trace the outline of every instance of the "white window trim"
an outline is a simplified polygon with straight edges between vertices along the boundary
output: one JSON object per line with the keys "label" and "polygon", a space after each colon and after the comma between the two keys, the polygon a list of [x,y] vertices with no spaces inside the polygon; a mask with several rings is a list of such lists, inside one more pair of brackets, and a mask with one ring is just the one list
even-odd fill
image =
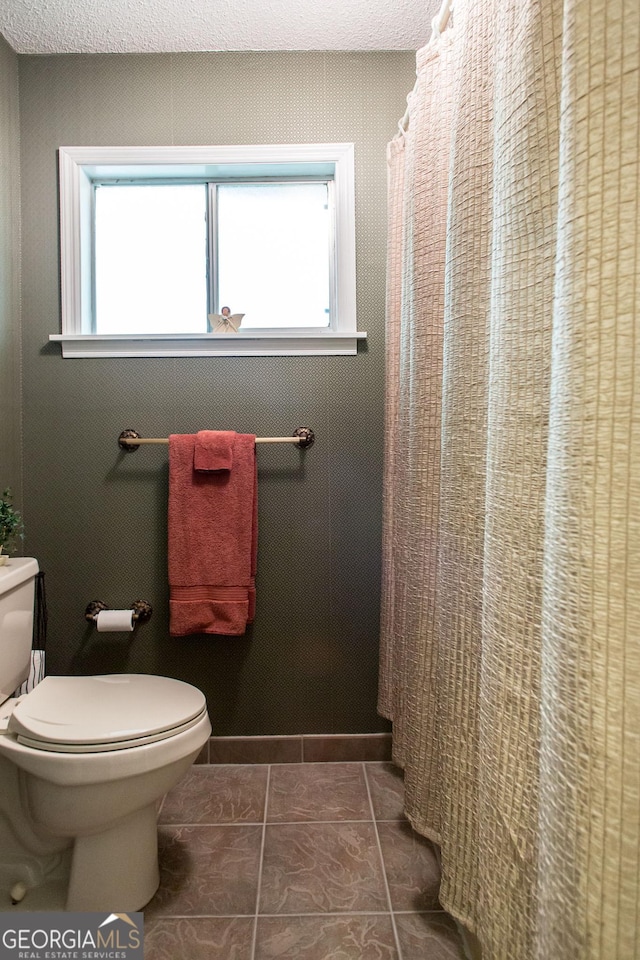
{"label": "white window trim", "polygon": [[[322,354],[356,354],[358,339],[366,338],[366,333],[357,331],[356,310],[354,148],[352,143],[328,144],[141,147],[60,147],[59,152],[61,290],[62,334],[51,334],[50,341],[60,342],[63,357],[251,356]],[[177,334],[101,335],[87,332],[91,306],[90,258],[91,254],[90,193],[91,181],[86,168],[98,166],[257,163],[297,163],[335,163],[336,241],[335,259],[337,303],[335,327],[241,330],[236,334]]]}

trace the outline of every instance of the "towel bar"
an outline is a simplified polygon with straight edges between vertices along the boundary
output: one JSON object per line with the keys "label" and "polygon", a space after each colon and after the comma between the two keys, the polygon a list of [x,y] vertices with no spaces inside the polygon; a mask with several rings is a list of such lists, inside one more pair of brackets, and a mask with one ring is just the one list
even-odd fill
{"label": "towel bar", "polygon": [[[305,449],[313,445],[316,437],[312,428],[298,427],[290,437],[256,437],[256,443],[294,443],[300,448]],[[119,447],[128,452],[132,452],[138,449],[141,444],[168,444],[169,438],[142,438],[138,432],[132,429],[124,429],[118,437]]]}

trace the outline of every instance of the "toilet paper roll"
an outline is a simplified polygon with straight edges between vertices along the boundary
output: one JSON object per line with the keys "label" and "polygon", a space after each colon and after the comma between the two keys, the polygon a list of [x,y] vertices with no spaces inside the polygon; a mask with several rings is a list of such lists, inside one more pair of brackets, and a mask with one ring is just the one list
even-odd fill
{"label": "toilet paper roll", "polygon": [[96,625],[98,632],[131,632],[134,628],[134,623],[133,618],[134,612],[132,609],[124,610],[113,610],[112,609],[99,611],[96,618]]}

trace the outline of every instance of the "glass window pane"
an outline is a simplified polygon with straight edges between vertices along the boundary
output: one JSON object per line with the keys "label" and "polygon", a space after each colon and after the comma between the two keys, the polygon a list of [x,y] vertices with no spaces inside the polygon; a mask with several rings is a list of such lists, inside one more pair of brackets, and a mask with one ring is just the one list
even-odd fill
{"label": "glass window pane", "polygon": [[218,251],[219,307],[229,306],[232,313],[245,313],[241,329],[261,327],[327,327],[330,322],[330,227],[327,183],[272,183],[220,184],[218,188]]}
{"label": "glass window pane", "polygon": [[95,244],[96,334],[207,332],[207,280],[206,185],[177,185],[97,186],[95,192]]}

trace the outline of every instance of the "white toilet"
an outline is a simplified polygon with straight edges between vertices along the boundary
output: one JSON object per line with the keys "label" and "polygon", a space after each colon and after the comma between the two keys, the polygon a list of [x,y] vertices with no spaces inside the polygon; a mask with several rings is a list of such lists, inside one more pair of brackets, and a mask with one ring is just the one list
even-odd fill
{"label": "white toilet", "polygon": [[13,699],[12,694],[28,676],[32,636],[34,585],[38,564],[34,559],[13,559],[0,568],[0,911],[12,909],[12,898],[27,892],[18,909],[130,912],[142,909],[155,893],[159,880],[157,853],[157,803],[187,770],[211,733],[204,695],[195,687],[174,679],[142,675],[117,675],[93,677],[47,677],[25,696]]}

